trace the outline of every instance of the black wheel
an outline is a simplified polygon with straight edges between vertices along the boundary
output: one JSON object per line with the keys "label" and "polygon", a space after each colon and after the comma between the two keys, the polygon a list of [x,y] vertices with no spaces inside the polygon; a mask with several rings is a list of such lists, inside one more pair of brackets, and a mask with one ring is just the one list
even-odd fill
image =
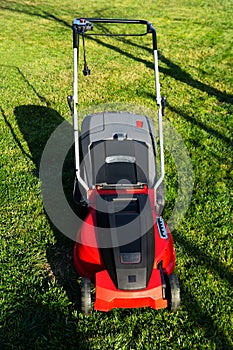
{"label": "black wheel", "polygon": [[155,209],[157,214],[161,216],[163,213],[165,205],[165,194],[164,183],[163,181],[156,191],[156,202]]}
{"label": "black wheel", "polygon": [[166,276],[166,298],[168,301],[168,309],[173,312],[175,312],[179,309],[180,305],[180,291],[179,282],[177,277],[175,274],[171,274],[171,275]]}
{"label": "black wheel", "polygon": [[84,200],[80,190],[80,186],[78,182],[76,177],[75,176],[74,186],[74,190],[73,194],[75,210],[77,215],[82,219],[84,219],[87,215],[88,211],[88,207],[86,202]]}
{"label": "black wheel", "polygon": [[81,283],[81,311],[86,315],[87,315],[91,313],[91,286],[90,279],[86,278],[82,278]]}

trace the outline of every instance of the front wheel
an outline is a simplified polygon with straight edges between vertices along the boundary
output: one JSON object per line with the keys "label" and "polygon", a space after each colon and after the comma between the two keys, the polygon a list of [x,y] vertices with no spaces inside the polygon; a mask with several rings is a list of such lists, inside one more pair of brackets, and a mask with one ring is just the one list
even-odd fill
{"label": "front wheel", "polygon": [[170,274],[172,275],[168,275],[166,279],[166,298],[168,301],[168,310],[175,312],[179,309],[180,305],[180,291],[179,282],[177,276],[174,274]]}

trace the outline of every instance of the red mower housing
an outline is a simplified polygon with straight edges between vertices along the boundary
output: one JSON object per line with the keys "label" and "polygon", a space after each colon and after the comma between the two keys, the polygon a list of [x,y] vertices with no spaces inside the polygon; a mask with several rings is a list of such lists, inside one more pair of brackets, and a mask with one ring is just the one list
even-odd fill
{"label": "red mower housing", "polygon": [[[94,309],[101,311],[109,311],[114,308],[127,308],[150,307],[154,309],[167,308],[171,308],[171,303],[175,301],[171,299],[171,295],[168,276],[174,276],[172,273],[175,267],[176,257],[172,236],[168,227],[161,217],[156,214],[154,207],[154,190],[144,185],[143,189],[119,190],[115,190],[97,189],[93,190],[90,197],[92,202],[93,207],[89,211],[77,237],[77,241],[74,248],[74,262],[77,272],[85,279],[84,283],[88,283],[92,282],[96,287]],[[153,249],[145,248],[145,251],[135,252],[131,251],[137,247],[132,247],[135,241],[129,243],[125,245],[130,252],[128,258],[131,262],[127,261],[127,257],[125,251],[123,256],[127,262],[123,264],[121,258],[123,254],[118,247],[99,248],[98,219],[98,212],[95,205],[98,201],[98,196],[108,196],[112,198],[117,195],[118,201],[122,198],[128,198],[129,194],[135,199],[142,195],[147,197],[150,211],[153,221],[153,226],[151,230],[154,236],[149,238],[149,243],[154,245]],[[113,260],[107,260],[111,267],[116,265],[114,261],[118,252],[118,257],[122,264],[122,273],[129,280],[125,289],[119,289],[111,277],[112,271],[109,272],[109,266],[105,264],[106,258],[102,257],[108,249],[107,254],[111,255]],[[148,281],[145,287],[138,286],[129,289],[129,284],[134,284],[137,277],[135,272],[140,264],[139,260],[133,262],[133,252],[137,260],[137,254],[146,254],[146,259],[150,261],[151,266],[147,266],[145,273],[149,271]],[[84,305],[90,302],[90,297],[84,295],[89,293],[87,287],[82,286],[83,305],[84,309],[91,308]],[[148,237],[148,231],[137,239],[144,237],[147,241]],[[110,254],[114,249],[118,251],[114,254]],[[123,215],[127,212],[125,208]],[[153,254],[151,258],[147,255]]]}

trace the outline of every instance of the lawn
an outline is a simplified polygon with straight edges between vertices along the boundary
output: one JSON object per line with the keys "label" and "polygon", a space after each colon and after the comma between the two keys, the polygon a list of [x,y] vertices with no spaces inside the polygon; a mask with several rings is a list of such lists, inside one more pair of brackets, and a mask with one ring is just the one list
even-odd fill
{"label": "lawn", "polygon": [[[232,187],[233,76],[232,68],[233,6],[231,0],[213,1],[193,0],[147,1],[145,5],[140,1],[115,1],[110,8],[107,0],[74,2],[70,0],[56,2],[51,0],[23,1],[0,0],[0,74],[1,78],[0,145],[1,242],[0,257],[0,349],[136,349],[233,349],[233,312],[232,273],[233,252],[232,221]],[[184,217],[175,227],[173,234],[177,256],[176,273],[180,280],[182,301],[180,310],[173,314],[165,310],[136,309],[114,310],[108,313],[93,312],[90,316],[83,316],[79,310],[79,280],[73,267],[72,250],[74,242],[66,237],[52,224],[44,209],[40,189],[39,169],[42,152],[51,134],[64,120],[72,121],[65,98],[72,93],[72,38],[71,23],[74,18],[87,16],[147,19],[156,27],[158,36],[159,62],[162,95],[167,97],[168,104],[164,121],[176,131],[186,148],[192,167],[192,177],[186,177],[186,182],[194,182],[189,206]],[[80,110],[82,117],[88,111],[110,103],[142,107],[151,111],[155,109],[152,55],[149,36],[128,38],[113,38],[93,37],[86,40],[88,66],[91,70],[91,76],[87,78],[80,75]],[[170,151],[168,134],[165,144],[166,150],[166,199],[165,218],[169,220],[178,194],[178,174],[173,156]],[[72,150],[67,157],[63,169],[63,183],[67,198],[71,201],[73,174]],[[119,31],[119,27],[114,25],[113,30]],[[106,31],[105,25],[101,30]]]}

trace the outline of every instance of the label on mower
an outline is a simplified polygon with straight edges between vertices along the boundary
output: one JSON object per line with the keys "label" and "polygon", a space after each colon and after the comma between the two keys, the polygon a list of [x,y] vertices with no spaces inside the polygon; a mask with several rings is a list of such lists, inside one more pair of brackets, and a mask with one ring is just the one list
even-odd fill
{"label": "label on mower", "polygon": [[156,219],[158,228],[159,234],[162,239],[168,239],[168,235],[166,229],[163,218],[161,217],[160,217]]}

